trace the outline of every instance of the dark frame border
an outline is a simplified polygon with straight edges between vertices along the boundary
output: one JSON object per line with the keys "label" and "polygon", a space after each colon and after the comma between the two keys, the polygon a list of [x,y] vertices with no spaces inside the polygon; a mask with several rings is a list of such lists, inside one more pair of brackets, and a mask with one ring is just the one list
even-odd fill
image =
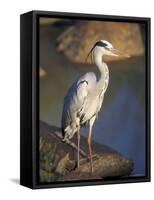
{"label": "dark frame border", "polygon": [[[70,13],[60,12],[38,11],[31,11],[32,19],[32,128],[32,170],[32,181],[31,188],[49,188],[62,187],[83,186],[98,185],[111,184],[128,183],[145,182],[149,182],[151,179],[151,155],[150,148],[151,150],[150,137],[150,122],[151,118],[150,107],[151,102],[150,101],[150,93],[151,89],[150,80],[150,56],[151,50],[150,46],[151,40],[151,31],[150,27],[151,23],[151,19],[149,18],[134,17],[124,16],[97,15],[92,14]],[[103,21],[101,20],[119,22],[140,23],[144,23],[146,28],[145,39],[145,45],[146,53],[145,57],[146,67],[146,79],[145,87],[146,94],[145,92],[146,104],[145,106],[146,110],[146,128],[147,132],[146,139],[146,177],[134,177],[113,179],[102,181],[104,180],[86,180],[72,181],[68,181],[49,183],[40,183],[39,180],[39,18],[41,17],[61,18],[70,19],[88,20],[92,20]],[[27,171],[27,176],[29,173]]]}

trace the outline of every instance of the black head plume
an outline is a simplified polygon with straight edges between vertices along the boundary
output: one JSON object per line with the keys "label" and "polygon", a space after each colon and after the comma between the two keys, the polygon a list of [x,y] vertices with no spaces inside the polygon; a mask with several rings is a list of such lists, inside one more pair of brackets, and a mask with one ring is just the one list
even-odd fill
{"label": "black head plume", "polygon": [[97,41],[92,48],[88,54],[86,58],[85,63],[87,61],[89,56],[91,56],[91,64],[93,60],[92,54],[93,50],[96,46],[101,47],[107,47],[107,44],[102,41]]}

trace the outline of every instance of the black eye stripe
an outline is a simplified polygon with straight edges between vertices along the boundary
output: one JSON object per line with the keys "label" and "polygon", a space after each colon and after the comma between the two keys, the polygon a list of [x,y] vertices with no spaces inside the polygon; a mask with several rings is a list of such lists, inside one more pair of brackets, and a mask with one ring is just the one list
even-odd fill
{"label": "black eye stripe", "polygon": [[110,50],[110,48],[108,47],[104,47],[105,49]]}
{"label": "black eye stripe", "polygon": [[105,47],[109,46],[107,44],[101,41],[97,41],[99,42],[96,42],[95,46]]}

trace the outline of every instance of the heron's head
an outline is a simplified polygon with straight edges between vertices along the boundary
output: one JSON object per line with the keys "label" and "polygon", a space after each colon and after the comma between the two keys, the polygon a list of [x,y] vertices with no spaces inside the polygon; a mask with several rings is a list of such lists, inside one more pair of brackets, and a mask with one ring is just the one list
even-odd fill
{"label": "heron's head", "polygon": [[101,55],[101,56],[105,55],[110,56],[117,56],[130,57],[127,54],[123,53],[120,51],[114,48],[113,45],[109,42],[105,40],[100,40],[96,42],[90,51],[88,55],[88,56],[93,53],[93,54],[97,56],[97,55]]}

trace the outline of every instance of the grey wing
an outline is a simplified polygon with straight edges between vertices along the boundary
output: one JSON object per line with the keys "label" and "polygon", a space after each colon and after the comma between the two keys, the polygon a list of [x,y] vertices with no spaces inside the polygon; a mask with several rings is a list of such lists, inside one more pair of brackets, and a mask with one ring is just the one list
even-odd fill
{"label": "grey wing", "polygon": [[91,72],[92,73],[88,72],[90,73],[87,73],[78,80],[76,81],[75,82],[69,90],[64,100],[64,103],[62,117],[62,128],[63,136],[71,138],[77,130],[77,126],[78,126],[80,122],[80,118],[83,114],[84,112],[84,108],[89,89],[92,82],[97,80],[96,79],[95,74]]}

